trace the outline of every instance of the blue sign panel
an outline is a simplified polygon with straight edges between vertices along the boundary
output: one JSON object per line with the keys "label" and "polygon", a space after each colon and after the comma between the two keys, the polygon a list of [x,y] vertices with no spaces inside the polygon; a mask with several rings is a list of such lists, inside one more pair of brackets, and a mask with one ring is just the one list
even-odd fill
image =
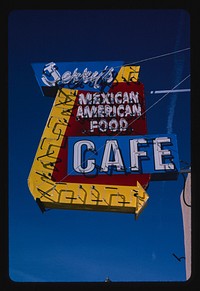
{"label": "blue sign panel", "polygon": [[154,179],[160,178],[156,175],[160,173],[163,179],[164,175],[170,179],[176,178],[179,171],[180,170],[176,135],[172,134],[162,134],[160,135],[125,136],[95,136],[75,137],[68,137],[68,175],[104,175],[127,174],[153,174]]}
{"label": "blue sign panel", "polygon": [[43,94],[46,95],[53,95],[58,88],[65,88],[98,92],[101,91],[107,92],[112,84],[117,74],[124,62],[120,61],[110,61],[108,62],[62,62],[54,63],[56,62],[42,63],[33,63],[32,66],[36,76],[38,82]]}

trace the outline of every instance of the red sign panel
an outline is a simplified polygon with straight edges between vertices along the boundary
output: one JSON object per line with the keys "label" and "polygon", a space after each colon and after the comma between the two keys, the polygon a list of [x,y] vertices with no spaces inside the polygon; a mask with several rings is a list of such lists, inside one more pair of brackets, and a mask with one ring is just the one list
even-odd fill
{"label": "red sign panel", "polygon": [[[53,172],[53,177],[54,181],[70,182],[77,183],[90,183],[112,185],[117,183],[119,185],[136,185],[138,181],[145,189],[150,179],[150,174],[128,174],[124,171],[124,175],[115,173],[111,175],[98,175],[98,170],[96,175],[86,175],[82,174],[74,176],[68,172],[67,163],[68,158],[72,153],[68,152],[68,148],[67,137],[72,136],[80,136],[80,140],[87,136],[102,136],[143,135],[147,133],[146,117],[145,110],[144,87],[142,83],[134,82],[121,82],[117,83],[114,83],[108,92],[96,92],[80,90],[76,91],[71,90],[71,95],[73,91],[74,93],[75,102],[73,108],[70,108],[66,114],[70,114],[70,118],[65,133],[65,137],[59,152],[56,165]],[[58,94],[65,94],[66,96],[65,102],[71,98],[64,89],[61,89]],[[125,148],[120,151],[126,150]]]}

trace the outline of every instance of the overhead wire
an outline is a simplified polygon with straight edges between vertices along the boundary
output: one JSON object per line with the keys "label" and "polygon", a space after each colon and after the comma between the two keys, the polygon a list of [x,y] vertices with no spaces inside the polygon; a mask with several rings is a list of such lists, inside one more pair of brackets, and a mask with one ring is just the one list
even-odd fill
{"label": "overhead wire", "polygon": [[[174,51],[159,55],[143,59],[129,63],[124,64],[123,66],[128,66],[136,64],[147,61],[157,59],[159,58],[168,56],[178,53],[185,51],[190,50],[190,47],[186,48]],[[116,66],[113,68],[118,68],[122,66]]]}

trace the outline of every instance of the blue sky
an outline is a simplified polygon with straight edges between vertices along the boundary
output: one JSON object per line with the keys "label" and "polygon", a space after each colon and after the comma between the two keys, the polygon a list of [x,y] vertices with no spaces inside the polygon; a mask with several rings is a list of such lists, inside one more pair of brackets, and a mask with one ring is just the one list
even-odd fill
{"label": "blue sky", "polygon": [[[27,180],[41,136],[54,100],[43,96],[35,78],[31,63],[94,61],[122,61],[140,65],[140,81],[145,85],[145,94],[148,134],[158,134],[173,133],[177,135],[179,154],[182,168],[190,166],[190,92],[167,94],[150,94],[154,90],[172,89],[185,79],[177,88],[182,89],[190,89],[190,15],[184,10],[144,10],[15,10],[9,16],[8,30],[9,84],[9,166],[9,272],[11,280],[19,282],[103,282],[107,276],[113,281],[137,282],[150,281],[185,281],[185,268],[184,261],[179,262],[172,254],[184,256],[183,226],[180,202],[180,196],[184,182],[181,174],[176,181],[151,181],[147,191],[150,197],[147,206],[136,221],[134,215],[117,213],[58,210],[52,210],[42,214],[28,189]],[[188,49],[178,53],[167,54],[187,48]]]}

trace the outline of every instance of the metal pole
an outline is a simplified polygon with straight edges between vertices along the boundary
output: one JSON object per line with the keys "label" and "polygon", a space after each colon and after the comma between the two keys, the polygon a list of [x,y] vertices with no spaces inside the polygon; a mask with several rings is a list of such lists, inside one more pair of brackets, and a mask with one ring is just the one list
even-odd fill
{"label": "metal pole", "polygon": [[175,89],[173,90],[160,90],[150,91],[150,94],[157,94],[172,93],[179,93],[190,92],[190,89]]}

